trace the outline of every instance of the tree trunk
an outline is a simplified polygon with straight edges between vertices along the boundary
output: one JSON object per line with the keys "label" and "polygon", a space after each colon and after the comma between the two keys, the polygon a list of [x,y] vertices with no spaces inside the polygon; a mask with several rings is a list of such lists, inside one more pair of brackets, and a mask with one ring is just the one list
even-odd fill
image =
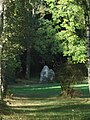
{"label": "tree trunk", "polygon": [[26,64],[26,79],[29,80],[30,80],[30,67],[31,55],[31,46],[28,46],[27,51]]}
{"label": "tree trunk", "polygon": [[88,80],[89,92],[90,94],[90,56],[88,59]]}
{"label": "tree trunk", "polygon": [[2,84],[2,83],[1,79],[2,81],[1,76],[1,52],[2,46],[0,44],[0,102],[2,99],[2,88],[1,90],[2,86],[1,88]]}
{"label": "tree trunk", "polygon": [[[2,101],[2,78],[1,75],[2,77],[1,68],[1,62],[2,50],[2,43],[0,41],[0,101]],[[2,10],[2,4],[3,4],[2,0],[0,2],[0,38],[1,36],[3,26],[2,23],[3,25],[2,18],[2,12],[3,8]]]}
{"label": "tree trunk", "polygon": [[89,16],[90,12],[90,0],[85,0],[83,5],[84,5],[85,21],[86,27],[86,31],[87,45],[87,55],[88,69],[88,80],[89,92],[90,94],[90,14]]}
{"label": "tree trunk", "polygon": [[89,94],[90,92],[90,28],[88,24],[87,26],[87,30],[86,28],[87,36],[87,51],[88,63],[88,80],[89,90]]}

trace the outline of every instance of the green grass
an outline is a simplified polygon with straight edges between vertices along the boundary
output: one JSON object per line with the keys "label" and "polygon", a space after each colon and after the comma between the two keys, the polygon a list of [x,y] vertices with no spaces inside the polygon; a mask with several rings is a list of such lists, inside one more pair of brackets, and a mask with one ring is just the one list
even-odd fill
{"label": "green grass", "polygon": [[12,95],[13,93],[13,99],[8,98],[4,101],[7,101],[7,106],[2,107],[3,109],[1,113],[0,113],[2,117],[2,120],[90,120],[90,101],[88,89],[88,85],[86,84],[79,85],[75,85],[74,88],[82,92],[83,96],[79,96],[76,98],[67,98],[67,99],[60,97],[61,88],[60,87],[58,84],[37,84],[33,85],[17,86],[11,86],[9,87],[9,91]]}

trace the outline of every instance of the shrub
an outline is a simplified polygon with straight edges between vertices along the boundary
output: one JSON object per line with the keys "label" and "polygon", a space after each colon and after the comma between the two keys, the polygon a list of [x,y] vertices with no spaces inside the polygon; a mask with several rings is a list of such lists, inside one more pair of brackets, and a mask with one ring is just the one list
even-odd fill
{"label": "shrub", "polygon": [[76,65],[74,64],[64,64],[60,65],[57,71],[58,71],[57,74],[57,79],[60,83],[63,97],[64,96],[68,96],[73,97],[74,93],[75,95],[75,91],[71,86],[71,85],[79,83],[81,83],[82,79],[83,81],[84,76],[81,69]]}

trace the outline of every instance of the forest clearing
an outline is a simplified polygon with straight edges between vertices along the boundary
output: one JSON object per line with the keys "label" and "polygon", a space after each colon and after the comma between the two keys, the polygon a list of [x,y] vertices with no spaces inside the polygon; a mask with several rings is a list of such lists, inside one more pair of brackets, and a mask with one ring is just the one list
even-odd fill
{"label": "forest clearing", "polygon": [[35,85],[10,86],[9,88],[9,92],[14,95],[12,97],[11,99],[10,97],[5,100],[7,105],[8,105],[7,107],[3,107],[3,111],[0,114],[2,118],[2,120],[89,120],[90,118],[90,100],[88,90],[88,86],[87,84],[77,85],[73,87],[76,89],[77,89],[82,92],[82,96],[79,96],[75,98],[64,98],[60,97],[60,86],[57,84],[33,84]]}
{"label": "forest clearing", "polygon": [[0,0],[0,120],[90,120],[90,0]]}

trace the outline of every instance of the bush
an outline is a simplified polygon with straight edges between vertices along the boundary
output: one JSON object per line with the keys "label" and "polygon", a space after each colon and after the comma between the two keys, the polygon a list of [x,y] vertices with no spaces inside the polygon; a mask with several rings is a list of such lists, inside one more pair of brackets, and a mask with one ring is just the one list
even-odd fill
{"label": "bush", "polygon": [[7,92],[8,84],[11,84],[15,82],[15,77],[16,79],[15,73],[17,68],[21,68],[20,67],[21,64],[19,63],[21,62],[16,59],[10,59],[6,61],[1,62],[3,63],[2,68],[2,89],[3,87],[2,92],[2,100],[5,96],[6,97]]}
{"label": "bush", "polygon": [[5,67],[3,67],[4,71],[3,73],[4,77],[8,84],[13,83],[15,81],[16,77],[16,75],[15,74],[17,69],[20,69],[21,65],[20,61],[15,58],[14,59],[10,59],[7,61],[5,61]]}
{"label": "bush", "polygon": [[68,96],[72,97],[75,93],[75,91],[71,86],[71,85],[79,83],[81,83],[84,77],[84,76],[81,69],[76,65],[74,64],[63,64],[60,66],[59,67],[57,71],[57,81],[59,81],[61,86],[62,91],[62,95],[64,96]]}

